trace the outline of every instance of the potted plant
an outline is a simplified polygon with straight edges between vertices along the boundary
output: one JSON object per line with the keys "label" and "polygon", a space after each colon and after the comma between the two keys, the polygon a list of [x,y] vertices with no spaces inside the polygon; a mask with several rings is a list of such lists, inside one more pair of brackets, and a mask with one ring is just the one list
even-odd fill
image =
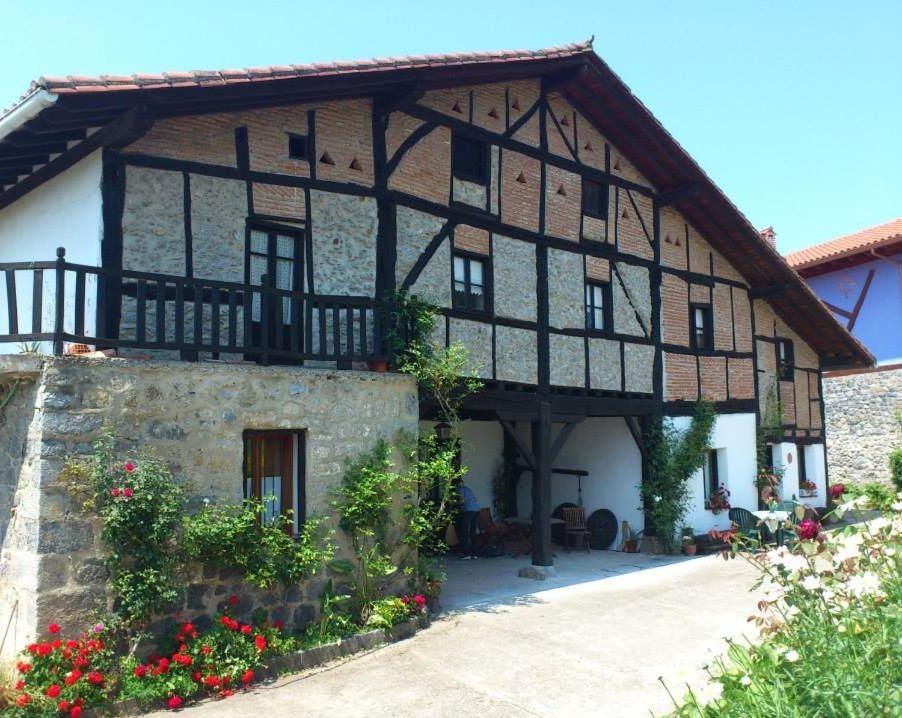
{"label": "potted plant", "polygon": [[697,549],[695,539],[694,528],[687,526],[682,528],[682,550],[685,555],[690,556],[696,555]]}
{"label": "potted plant", "polygon": [[730,493],[722,483],[713,491],[705,507],[715,515],[724,510],[729,510],[731,506],[729,501]]}
{"label": "potted plant", "polygon": [[806,498],[817,497],[817,486],[814,481],[809,480],[805,480],[800,486],[800,497]]}

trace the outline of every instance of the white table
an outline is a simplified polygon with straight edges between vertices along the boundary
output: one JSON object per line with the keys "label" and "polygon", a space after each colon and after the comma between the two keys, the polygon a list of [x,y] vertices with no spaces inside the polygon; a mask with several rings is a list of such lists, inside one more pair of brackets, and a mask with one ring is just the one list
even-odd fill
{"label": "white table", "polygon": [[782,522],[788,520],[790,515],[790,511],[780,510],[759,510],[750,512],[762,521],[771,520]]}

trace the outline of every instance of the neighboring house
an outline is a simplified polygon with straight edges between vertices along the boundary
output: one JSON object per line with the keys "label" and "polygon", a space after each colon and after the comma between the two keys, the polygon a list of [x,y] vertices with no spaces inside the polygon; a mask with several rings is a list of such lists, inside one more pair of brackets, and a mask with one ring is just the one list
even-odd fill
{"label": "neighboring house", "polygon": [[788,254],[786,260],[808,283],[834,315],[877,359],[877,368],[832,372],[825,376],[825,396],[827,401],[828,447],[835,481],[889,481],[888,457],[891,450],[902,438],[895,414],[902,410],[902,230],[902,217],[864,230]]}
{"label": "neighboring house", "polygon": [[[56,474],[63,454],[81,452],[106,421],[128,442],[160,450],[199,495],[232,497],[278,479],[281,505],[322,512],[347,460],[401,429],[431,430],[437,413],[427,402],[418,406],[412,380],[399,374],[358,371],[387,357],[382,300],[401,288],[430,299],[442,308],[436,339],[466,344],[486,386],[464,403],[461,428],[468,483],[485,507],[497,500],[492,482],[504,457],[521,478],[506,501],[510,511],[539,517],[533,537],[534,564],[552,564],[549,516],[556,505],[580,498],[589,514],[603,507],[640,529],[643,429],[655,414],[686,419],[699,397],[714,402],[718,415],[709,465],[694,478],[690,522],[698,533],[730,522],[706,509],[706,496],[721,483],[731,491],[734,505],[756,508],[756,428],[770,401],[783,415],[773,437],[788,496],[798,490],[797,453],[826,501],[821,369],[871,365],[873,357],[844,329],[587,43],[533,52],[497,52],[229,71],[107,77],[43,78],[0,121],[0,332],[12,352],[21,341],[38,340],[59,354],[71,342],[116,349],[137,359],[6,359],[0,384],[25,379],[7,411],[6,460],[0,479],[17,510],[1,513],[0,616],[17,600],[26,630],[55,610],[77,614],[97,599],[96,573],[82,569],[96,554],[92,526],[73,518]],[[242,469],[242,457],[277,451],[282,465]],[[189,588],[198,611],[216,598],[206,579]]]}

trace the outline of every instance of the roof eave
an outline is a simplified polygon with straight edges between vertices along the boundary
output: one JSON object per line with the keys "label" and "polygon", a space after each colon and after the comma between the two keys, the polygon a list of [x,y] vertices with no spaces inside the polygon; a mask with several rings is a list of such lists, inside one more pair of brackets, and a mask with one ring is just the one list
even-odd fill
{"label": "roof eave", "polygon": [[46,109],[53,106],[60,96],[39,87],[35,87],[17,103],[7,110],[0,118],[0,141],[13,132],[19,129],[27,122],[36,117]]}

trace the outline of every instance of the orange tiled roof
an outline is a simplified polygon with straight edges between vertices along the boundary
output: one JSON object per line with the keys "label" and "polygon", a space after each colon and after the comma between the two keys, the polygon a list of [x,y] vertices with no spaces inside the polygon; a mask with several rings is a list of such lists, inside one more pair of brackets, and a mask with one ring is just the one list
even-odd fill
{"label": "orange tiled roof", "polygon": [[799,270],[819,265],[839,258],[856,254],[898,240],[902,240],[902,217],[889,222],[797,251],[786,255],[786,260],[794,269]]}
{"label": "orange tiled roof", "polygon": [[465,65],[474,63],[523,61],[569,57],[592,51],[592,39],[582,42],[535,50],[514,50],[406,56],[354,61],[345,61],[211,71],[168,72],[157,74],[43,77],[32,84],[32,89],[40,88],[59,94],[165,88],[170,87],[211,86],[289,78],[357,73],[404,69],[416,69],[443,66]]}

